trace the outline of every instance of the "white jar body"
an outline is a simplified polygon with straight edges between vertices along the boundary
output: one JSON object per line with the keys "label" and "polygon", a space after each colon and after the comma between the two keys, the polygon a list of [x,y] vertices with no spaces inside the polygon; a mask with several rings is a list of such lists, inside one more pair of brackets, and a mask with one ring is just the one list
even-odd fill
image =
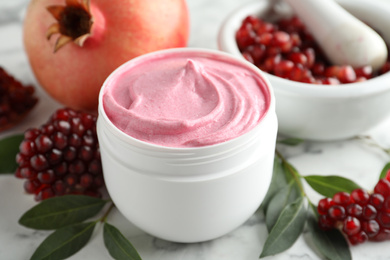
{"label": "white jar body", "polygon": [[134,224],[149,234],[166,240],[178,242],[198,242],[213,239],[228,233],[242,224],[255,212],[261,203],[268,189],[272,174],[277,128],[277,121],[273,101],[270,109],[259,125],[246,134],[227,142],[205,147],[189,148],[171,148],[148,144],[127,136],[113,126],[100,110],[97,127],[105,181],[109,193],[121,213]]}

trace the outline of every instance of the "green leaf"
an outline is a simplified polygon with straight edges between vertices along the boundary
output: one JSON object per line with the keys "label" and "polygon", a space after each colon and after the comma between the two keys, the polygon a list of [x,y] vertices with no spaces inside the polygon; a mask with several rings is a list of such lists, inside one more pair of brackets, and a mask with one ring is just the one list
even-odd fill
{"label": "green leaf", "polygon": [[19,151],[19,146],[23,139],[24,139],[24,135],[12,135],[14,136],[7,137],[1,140],[0,141],[0,174],[3,173],[14,173],[18,166],[16,162],[16,155]]}
{"label": "green leaf", "polygon": [[96,222],[90,222],[88,223],[80,223],[75,225],[62,228],[57,230],[47,237],[40,245],[34,253],[30,260],[53,260],[64,259],[69,257],[77,252],[86,245],[90,238],[93,232]]}
{"label": "green leaf", "polygon": [[29,210],[20,218],[19,222],[20,224],[29,228],[44,230],[56,229],[81,222],[96,215],[108,201],[88,196],[76,195],[66,195],[64,196],[51,198],[43,201]]}
{"label": "green leaf", "polygon": [[381,179],[385,178],[387,173],[390,169],[390,162],[386,164],[382,170],[380,175],[379,178],[380,179]]}
{"label": "green leaf", "polygon": [[277,143],[278,143],[291,146],[295,146],[300,144],[305,141],[304,140],[299,138],[285,138],[287,139],[278,140]]}
{"label": "green leaf", "polygon": [[260,207],[264,212],[265,215],[268,207],[268,205],[275,194],[276,194],[283,188],[288,185],[287,184],[286,177],[284,171],[282,167],[281,160],[275,156],[274,163],[273,173],[270,185],[266,195]]}
{"label": "green leaf", "polygon": [[280,216],[275,225],[271,231],[264,245],[260,258],[280,253],[286,250],[292,246],[300,235],[302,233],[306,219],[306,209],[304,205],[304,200],[301,196],[293,203],[287,206],[282,212]]}
{"label": "green leaf", "polygon": [[310,213],[308,220],[308,228],[313,240],[312,239],[313,243],[319,252],[321,252],[327,259],[336,260],[351,260],[352,258],[350,250],[347,242],[344,237],[338,229],[335,229],[327,231],[321,230],[318,225],[318,221],[314,214]]}
{"label": "green leaf", "polygon": [[354,182],[350,180],[343,177],[333,175],[331,176],[322,176],[312,175],[310,176],[304,176],[304,178],[309,185],[317,192],[322,195],[326,197],[333,197],[334,194],[338,192],[347,192],[349,193],[356,189],[360,188],[360,186]]}
{"label": "green leaf", "polygon": [[104,227],[104,234],[103,232],[104,239],[104,243],[110,254],[114,259],[121,260],[142,260],[138,253],[131,243],[127,240],[117,228],[105,222]]}
{"label": "green leaf", "polygon": [[281,213],[285,207],[295,201],[297,198],[302,197],[302,195],[299,190],[297,183],[292,181],[288,186],[286,186],[279,190],[279,191],[271,200],[266,210],[265,220],[268,231],[271,231],[278,219]]}

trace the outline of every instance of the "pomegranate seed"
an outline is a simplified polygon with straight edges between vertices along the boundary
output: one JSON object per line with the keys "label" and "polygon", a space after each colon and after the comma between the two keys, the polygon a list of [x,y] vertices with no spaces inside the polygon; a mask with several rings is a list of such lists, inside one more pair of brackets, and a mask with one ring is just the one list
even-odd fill
{"label": "pomegranate seed", "polygon": [[321,215],[319,218],[319,225],[321,229],[325,230],[329,230],[334,228],[334,223],[335,223],[333,219],[328,216],[330,215]]}
{"label": "pomegranate seed", "polygon": [[35,200],[37,201],[46,200],[46,199],[54,197],[55,195],[52,189],[53,188],[48,187],[43,189],[36,195]]}
{"label": "pomegranate seed", "polygon": [[390,183],[390,170],[388,170],[386,174],[385,179],[389,181]]}
{"label": "pomegranate seed", "polygon": [[27,130],[26,130],[24,134],[24,138],[27,140],[34,141],[37,136],[41,133],[38,129],[32,128]]}
{"label": "pomegranate seed", "polygon": [[76,134],[71,134],[73,135],[70,135],[69,141],[69,145],[76,148],[80,147],[82,143],[82,139]]}
{"label": "pomegranate seed", "polygon": [[367,191],[366,191],[362,189],[357,189],[351,192],[351,197],[353,200],[355,202],[360,205],[366,205],[368,202],[370,198],[370,196]]}
{"label": "pomegranate seed", "polygon": [[325,78],[322,80],[322,84],[329,85],[337,85],[341,83],[337,78],[331,77],[327,77],[329,78]]}
{"label": "pomegranate seed", "polygon": [[325,69],[325,65],[322,63],[317,63],[319,62],[315,63],[314,63],[312,67],[312,71],[313,75],[319,76],[323,76],[324,74]]}
{"label": "pomegranate seed", "polygon": [[94,179],[93,178],[90,174],[83,174],[80,178],[80,185],[85,188],[89,188],[93,183]]}
{"label": "pomegranate seed", "polygon": [[346,209],[347,213],[347,215],[355,217],[360,217],[362,214],[363,210],[362,206],[358,205],[360,204],[353,203],[353,204],[348,205]]}
{"label": "pomegranate seed", "polygon": [[331,205],[332,207],[331,200],[330,198],[324,198],[322,199],[318,202],[317,210],[320,215],[325,215],[327,214],[330,207]]}
{"label": "pomegranate seed", "polygon": [[73,146],[69,146],[71,147],[68,147],[64,150],[63,155],[65,160],[69,162],[74,160],[76,158],[77,154],[77,150]]}
{"label": "pomegranate seed", "polygon": [[67,138],[64,134],[60,132],[55,132],[53,136],[53,142],[55,147],[61,150],[66,147],[68,143]]}
{"label": "pomegranate seed", "polygon": [[287,76],[290,73],[294,66],[294,64],[292,61],[286,60],[282,60],[274,66],[274,73],[276,76],[283,77],[283,78]]}
{"label": "pomegranate seed", "polygon": [[363,221],[361,224],[362,230],[366,233],[369,238],[374,237],[379,232],[380,228],[380,227],[377,221],[373,220],[368,220],[370,221]]}
{"label": "pomegranate seed", "polygon": [[249,62],[253,64],[255,63],[251,55],[248,51],[244,51],[243,53],[242,51],[242,56]]}
{"label": "pomegranate seed", "polygon": [[338,192],[333,196],[333,200],[336,204],[344,206],[348,205],[351,201],[350,194],[349,194],[345,192]]}
{"label": "pomegranate seed", "polygon": [[370,197],[369,203],[372,205],[378,210],[382,208],[384,201],[385,200],[382,194],[377,193],[373,193]]}
{"label": "pomegranate seed", "polygon": [[384,202],[382,210],[384,212],[390,213],[390,197],[387,197],[385,201]]}
{"label": "pomegranate seed", "polygon": [[389,196],[390,194],[390,181],[389,181],[386,179],[380,179],[376,185],[373,192],[381,194],[385,197]]}
{"label": "pomegranate seed", "polygon": [[313,48],[308,48],[304,50],[303,51],[303,52],[307,58],[306,67],[309,68],[310,68],[314,65],[316,57],[315,59],[315,52]]}
{"label": "pomegranate seed", "polygon": [[35,170],[40,171],[41,171],[47,168],[48,167],[48,163],[45,157],[41,154],[38,154],[31,157],[30,161],[31,165]]}
{"label": "pomegranate seed", "polygon": [[256,38],[256,41],[260,44],[264,46],[270,46],[272,42],[273,38],[274,37],[272,33],[264,33],[260,35]]}
{"label": "pomegranate seed", "polygon": [[255,64],[261,63],[263,59],[265,56],[265,46],[261,44],[257,45],[255,45],[250,51],[250,52]]}
{"label": "pomegranate seed", "polygon": [[72,187],[74,187],[78,182],[78,177],[76,175],[72,174],[67,174],[69,175],[65,176],[64,180],[67,185],[67,186]]}
{"label": "pomegranate seed", "polygon": [[368,240],[368,236],[367,235],[364,231],[360,231],[360,232],[354,235],[348,237],[349,242],[353,245],[355,245],[363,243],[367,241]]}
{"label": "pomegranate seed", "polygon": [[362,77],[366,79],[368,79],[372,78],[373,69],[372,66],[368,65],[367,66],[359,67],[361,68],[356,68],[355,71],[357,77]]}
{"label": "pomegranate seed", "polygon": [[390,61],[386,61],[384,65],[380,68],[380,74],[382,74],[386,73],[390,71]]}
{"label": "pomegranate seed", "polygon": [[79,175],[85,172],[86,168],[85,165],[82,160],[76,160],[72,162],[71,162],[68,167],[68,172],[72,174],[76,174]]}
{"label": "pomegranate seed", "polygon": [[384,212],[380,212],[378,215],[378,222],[379,222],[381,226],[388,228],[390,228],[390,213]]}
{"label": "pomegranate seed", "polygon": [[55,175],[53,170],[49,169],[38,173],[38,180],[43,184],[48,184],[52,183],[55,179]]}
{"label": "pomegranate seed", "polygon": [[69,122],[65,121],[55,121],[54,125],[57,130],[58,131],[67,136],[68,135],[71,133],[71,126]]}
{"label": "pomegranate seed", "polygon": [[356,234],[360,231],[361,227],[360,221],[357,218],[349,216],[344,220],[343,227],[343,231],[346,235],[351,236]]}
{"label": "pomegranate seed", "polygon": [[371,240],[374,241],[379,241],[390,240],[390,229],[384,228],[385,229],[380,229],[380,230],[377,235],[372,238]]}
{"label": "pomegranate seed", "polygon": [[20,174],[22,178],[33,180],[34,179],[37,177],[37,172],[34,170],[30,168],[32,167],[22,167],[24,168],[20,168]]}
{"label": "pomegranate seed", "polygon": [[293,52],[288,55],[288,59],[292,61],[295,64],[301,64],[302,66],[306,66],[308,62],[308,59],[305,54],[298,52]]}
{"label": "pomegranate seed", "polygon": [[339,205],[334,205],[329,208],[328,213],[331,218],[335,220],[343,220],[346,216],[344,207],[343,207]]}
{"label": "pomegranate seed", "polygon": [[59,196],[64,195],[66,192],[66,185],[62,180],[58,180],[54,183],[53,188],[53,189],[56,195]]}
{"label": "pomegranate seed", "polygon": [[62,151],[58,149],[54,148],[51,151],[46,154],[46,156],[50,165],[55,165],[61,162],[63,158],[62,155]]}
{"label": "pomegranate seed", "polygon": [[367,220],[371,220],[375,218],[377,214],[377,211],[374,206],[373,206],[369,204],[363,207],[362,216],[363,218]]}
{"label": "pomegranate seed", "polygon": [[36,190],[37,190],[40,185],[40,183],[36,180],[26,180],[24,183],[24,188],[26,192],[30,194],[34,194]]}
{"label": "pomegranate seed", "polygon": [[275,65],[279,63],[281,60],[281,55],[277,54],[279,55],[275,55],[267,58],[266,59],[264,63],[264,67],[266,72],[267,71],[270,72],[274,70]]}
{"label": "pomegranate seed", "polygon": [[36,153],[35,144],[35,143],[29,140],[25,140],[23,141],[22,141],[19,147],[20,151],[20,153],[27,156],[31,156]]}

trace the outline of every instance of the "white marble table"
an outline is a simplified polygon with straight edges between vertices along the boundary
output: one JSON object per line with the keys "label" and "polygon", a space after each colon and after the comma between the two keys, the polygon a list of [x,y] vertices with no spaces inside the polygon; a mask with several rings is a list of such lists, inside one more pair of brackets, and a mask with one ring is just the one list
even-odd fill
{"label": "white marble table", "polygon": [[[140,230],[124,219],[121,214],[116,211],[110,216],[109,222],[118,227],[137,249],[144,260],[172,260],[176,259],[195,260],[242,260],[258,259],[267,235],[262,214],[255,214],[243,225],[227,235],[212,241],[193,244],[183,244],[167,242],[153,237]],[[306,142],[296,147],[281,147],[281,151],[302,175],[317,174],[336,174],[353,179],[362,186],[368,189],[372,188],[382,167],[390,158],[380,151],[357,140],[348,140],[335,142]],[[0,138],[17,133],[21,133],[29,127],[35,127],[41,125],[55,109],[61,106],[50,98],[40,89],[30,69],[23,51],[21,32],[24,9],[27,4],[28,0],[0,0],[0,65],[24,83],[31,83],[36,85],[40,101],[36,108],[24,122],[10,131],[0,134]],[[20,216],[35,204],[32,197],[24,194],[21,181],[11,175],[0,175],[0,260],[20,260],[29,259],[33,252],[48,234],[48,232],[31,230],[20,226],[17,222]],[[188,0],[191,16],[191,34],[189,46],[217,49],[216,37],[219,26],[225,17],[235,8],[248,0],[235,1],[231,0]],[[373,259],[378,260],[390,259],[390,241],[379,243],[367,243],[351,248],[353,260]],[[281,254],[266,259],[320,259],[310,246],[310,238],[305,231],[292,248]],[[104,246],[101,233],[102,229],[98,228],[88,245],[70,259],[100,260],[110,258]],[[384,146],[390,148],[390,120],[367,133]],[[319,200],[319,196],[306,187],[313,201]]]}

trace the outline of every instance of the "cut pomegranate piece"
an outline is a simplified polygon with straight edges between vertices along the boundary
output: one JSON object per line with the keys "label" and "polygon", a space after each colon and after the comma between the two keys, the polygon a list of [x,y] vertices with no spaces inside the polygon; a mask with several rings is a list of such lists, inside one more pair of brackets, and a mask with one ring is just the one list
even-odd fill
{"label": "cut pomegranate piece", "polygon": [[33,86],[29,85],[24,86],[17,80],[0,67],[0,132],[8,129],[14,126],[24,119],[27,114],[31,111],[36,104],[38,100],[34,95],[35,90]]}

